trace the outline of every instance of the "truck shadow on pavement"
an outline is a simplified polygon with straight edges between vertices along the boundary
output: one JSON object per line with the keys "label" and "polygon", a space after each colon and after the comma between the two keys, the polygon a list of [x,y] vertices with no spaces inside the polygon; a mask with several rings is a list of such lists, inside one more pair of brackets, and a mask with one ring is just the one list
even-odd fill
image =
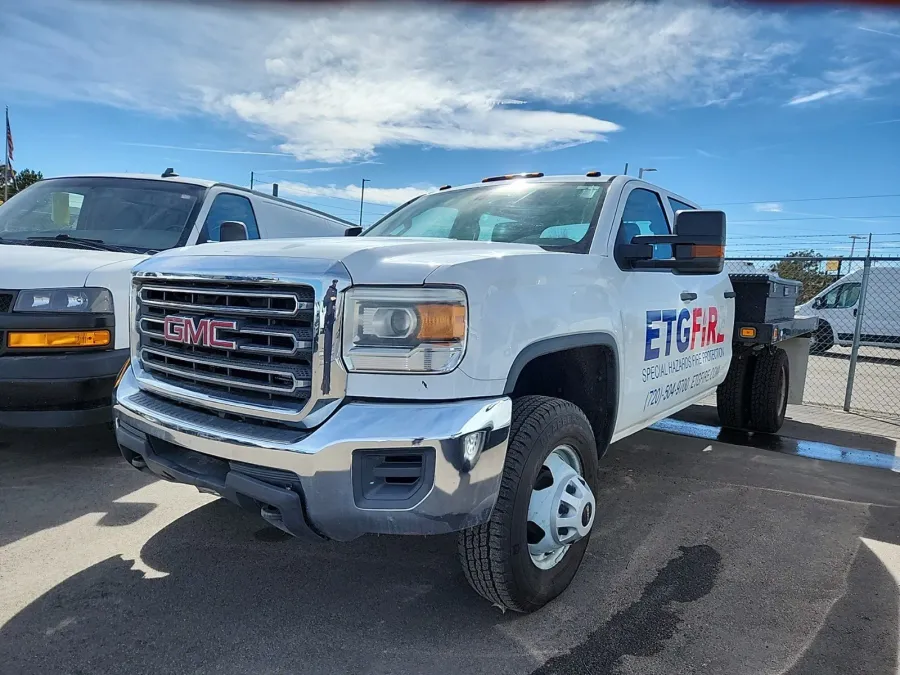
{"label": "truck shadow on pavement", "polygon": [[101,513],[99,524],[112,527],[133,524],[155,508],[154,504],[116,502],[120,498],[154,482],[153,478],[135,471],[122,460],[112,432],[104,427],[27,431],[0,429],[0,546],[4,546],[43,530],[64,524],[90,513]]}
{"label": "truck shadow on pavement", "polygon": [[[734,615],[736,627],[727,639],[745,647],[739,607],[710,607],[717,590],[726,596],[737,585],[735,552],[700,543],[669,549],[669,561],[635,570],[633,549],[652,536],[654,525],[640,510],[628,515],[634,498],[634,479],[613,471],[609,498],[599,515],[620,523],[593,542],[578,578],[562,598],[535,615],[501,614],[470,591],[455,560],[455,537],[366,537],[347,544],[306,545],[261,524],[256,517],[220,500],[197,508],[154,534],[141,549],[142,572],[117,555],[72,576],[20,612],[0,629],[0,663],[15,674],[200,673],[558,673],[567,675],[646,672],[687,672],[691,648],[714,662],[735,645],[714,643],[691,647],[704,628],[684,619],[685,609],[706,603],[708,620]],[[861,542],[842,589],[821,589],[822,600],[837,599],[810,627],[805,649],[792,659],[792,675],[862,672],[878,675],[896,672],[898,617],[897,585],[877,555]],[[871,507],[865,538],[900,546],[896,508]],[[609,599],[618,582],[636,590],[620,602]],[[790,570],[773,569],[771,574],[803,576],[802,561]],[[710,666],[696,672],[735,672]],[[772,624],[796,619],[774,614]],[[662,657],[651,664],[644,657]]]}

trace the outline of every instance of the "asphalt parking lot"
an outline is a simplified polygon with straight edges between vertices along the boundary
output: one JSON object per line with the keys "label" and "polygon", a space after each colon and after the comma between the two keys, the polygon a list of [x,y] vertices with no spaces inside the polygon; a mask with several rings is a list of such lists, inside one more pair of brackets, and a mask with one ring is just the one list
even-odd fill
{"label": "asphalt parking lot", "polygon": [[541,612],[528,616],[502,614],[470,591],[456,562],[454,537],[410,538],[368,537],[349,544],[302,545],[247,514],[190,488],[156,481],[123,464],[107,433],[3,434],[0,449],[0,672],[13,674],[190,673],[671,673],[834,673],[897,674],[900,575],[900,473],[818,460],[648,430],[613,446],[602,462],[604,488],[598,499],[598,524],[583,566],[571,589]]}

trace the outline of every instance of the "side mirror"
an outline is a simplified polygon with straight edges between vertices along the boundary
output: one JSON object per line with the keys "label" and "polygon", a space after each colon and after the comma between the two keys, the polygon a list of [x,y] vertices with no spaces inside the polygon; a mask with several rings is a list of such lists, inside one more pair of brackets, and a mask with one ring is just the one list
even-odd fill
{"label": "side mirror", "polygon": [[824,298],[822,297],[818,297],[813,300],[812,307],[814,309],[820,309],[823,307],[824,303]]}
{"label": "side mirror", "polygon": [[353,237],[357,236],[363,232],[363,228],[359,226],[353,226],[345,229],[344,236]]}
{"label": "side mirror", "polygon": [[219,242],[240,241],[244,241],[248,239],[248,234],[246,226],[243,222],[237,221],[225,221],[220,224]]}
{"label": "side mirror", "polygon": [[[674,229],[675,233],[670,235],[636,235],[630,243],[621,247],[621,257],[636,269],[670,269],[677,274],[718,274],[724,269],[724,254],[726,234],[726,217],[723,211],[705,210],[683,210],[676,213]],[[669,245],[672,250],[672,257],[667,259],[653,259],[654,245]]]}

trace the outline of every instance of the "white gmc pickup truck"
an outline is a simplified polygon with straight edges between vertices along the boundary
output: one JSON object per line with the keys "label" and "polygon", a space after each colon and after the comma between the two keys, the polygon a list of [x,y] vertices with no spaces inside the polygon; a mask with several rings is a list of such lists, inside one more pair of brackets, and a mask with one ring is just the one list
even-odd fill
{"label": "white gmc pickup truck", "polygon": [[609,445],[717,391],[723,425],[774,433],[783,421],[796,359],[803,362],[808,341],[794,336],[814,330],[817,322],[793,318],[794,296],[779,300],[781,286],[763,274],[761,286],[745,278],[742,286],[762,290],[764,315],[755,296],[743,323],[736,320],[736,287],[724,271],[725,217],[639,179],[593,173],[582,176],[507,175],[422,196],[394,210],[360,237],[227,243],[161,253],[136,268],[133,277],[131,359],[115,391],[116,434],[124,459],[139,469],[222,496],[297,537],[346,541],[368,533],[424,535],[459,532],[459,553],[467,579],[478,593],[498,606],[528,613],[559,595],[573,579],[585,552],[597,512],[598,462]]}

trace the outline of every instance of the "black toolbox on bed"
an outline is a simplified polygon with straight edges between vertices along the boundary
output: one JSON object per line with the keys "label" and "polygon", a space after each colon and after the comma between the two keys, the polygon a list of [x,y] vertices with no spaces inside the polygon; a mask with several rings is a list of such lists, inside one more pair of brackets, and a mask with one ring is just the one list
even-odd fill
{"label": "black toolbox on bed", "polygon": [[782,278],[773,273],[760,272],[758,273],[729,274],[736,296],[735,323],[766,323],[793,319],[802,286],[801,282]]}

